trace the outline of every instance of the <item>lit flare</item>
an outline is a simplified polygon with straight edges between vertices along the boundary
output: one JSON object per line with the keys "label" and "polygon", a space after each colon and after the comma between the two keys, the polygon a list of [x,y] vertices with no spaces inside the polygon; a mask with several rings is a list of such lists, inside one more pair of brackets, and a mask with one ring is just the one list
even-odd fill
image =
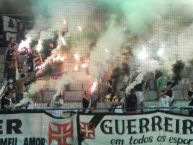
{"label": "lit flare", "polygon": [[93,83],[90,90],[91,92],[91,94],[95,92],[97,88],[98,84],[98,82],[96,81],[94,82]]}

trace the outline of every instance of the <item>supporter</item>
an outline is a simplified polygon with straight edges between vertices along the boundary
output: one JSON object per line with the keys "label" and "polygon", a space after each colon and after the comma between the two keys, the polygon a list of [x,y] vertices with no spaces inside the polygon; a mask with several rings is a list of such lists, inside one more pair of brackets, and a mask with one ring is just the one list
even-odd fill
{"label": "supporter", "polygon": [[159,94],[160,95],[159,102],[160,107],[168,107],[164,109],[161,110],[166,110],[173,109],[170,107],[174,107],[175,103],[175,101],[172,88],[172,82],[169,81],[167,84],[167,85],[166,89]]}
{"label": "supporter", "polygon": [[89,112],[89,105],[91,105],[90,102],[91,100],[89,95],[87,91],[84,92],[84,98],[83,96],[82,102],[83,112],[85,113]]}
{"label": "supporter", "polygon": [[34,105],[33,101],[30,97],[29,93],[27,91],[23,92],[22,96],[24,97],[18,102],[20,103],[18,103],[13,106],[18,109],[34,109]]}
{"label": "supporter", "polygon": [[5,110],[9,110],[13,108],[11,97],[12,97],[12,94],[8,91],[7,90],[1,99],[1,109]]}
{"label": "supporter", "polygon": [[[16,60],[11,60],[11,61],[7,63],[6,70],[6,76],[7,80],[10,78],[14,79],[15,81],[16,77],[16,62],[17,64]],[[12,52],[11,51],[11,53],[12,53]]]}
{"label": "supporter", "polygon": [[59,108],[62,107],[63,103],[64,103],[62,97],[62,95],[60,94],[56,94],[51,101],[51,105],[50,103],[51,107],[55,108]]}
{"label": "supporter", "polygon": [[61,117],[62,115],[62,110],[60,109],[63,105],[64,104],[61,93],[57,93],[57,95],[56,93],[48,106],[52,107],[54,110],[53,109],[52,114],[56,117]]}
{"label": "supporter", "polygon": [[35,57],[33,53],[33,49],[28,55],[28,73],[32,73],[34,68],[34,62],[33,61]]}
{"label": "supporter", "polygon": [[7,55],[9,50],[15,51],[17,54],[18,48],[18,44],[15,42],[13,42],[9,44],[5,52],[5,60],[6,62]]}
{"label": "supporter", "polygon": [[21,53],[21,51],[18,55],[18,62],[20,67],[19,71],[24,74],[27,73],[28,73],[28,68],[29,70],[28,65],[28,54],[27,50],[23,52],[25,52],[26,53]]}
{"label": "supporter", "polygon": [[9,71],[8,70],[8,68],[10,65],[14,65],[14,67],[17,62],[17,47],[16,43],[12,43],[10,48],[7,49],[5,55],[5,72]]}
{"label": "supporter", "polygon": [[135,93],[135,90],[133,89],[130,90],[132,91],[128,92],[130,93],[126,95],[125,102],[125,106],[126,112],[131,113],[135,113],[137,108],[137,97]]}
{"label": "supporter", "polygon": [[139,107],[143,107],[144,105],[144,95],[143,97],[144,83],[145,83],[143,80],[142,82],[138,84],[134,87],[136,96],[137,96],[137,100],[138,104]]}
{"label": "supporter", "polygon": [[113,81],[109,80],[107,86],[108,87],[107,90],[108,94],[112,93],[112,82]]}
{"label": "supporter", "polygon": [[16,76],[16,87],[17,85],[16,90],[17,88],[16,93],[16,103],[17,103],[21,100],[23,99],[23,93],[25,89],[25,85],[24,84],[27,77],[26,76],[28,75],[23,74],[19,74],[17,75]]}
{"label": "supporter", "polygon": [[181,82],[182,90],[181,88],[182,95],[182,99],[188,100],[187,91],[188,93],[190,83],[190,79],[188,78],[182,78]]}
{"label": "supporter", "polygon": [[[192,83],[190,88],[188,92],[188,98],[190,99],[189,106],[192,107],[193,107],[193,83]],[[189,115],[191,115],[192,117],[193,113],[193,108],[191,109],[189,109]]]}
{"label": "supporter", "polygon": [[98,99],[98,95],[97,92],[94,92],[91,98],[91,106],[92,110],[95,110],[97,108],[97,104],[99,97]]}
{"label": "supporter", "polygon": [[112,80],[108,80],[107,85],[107,96],[108,94],[110,98],[108,99],[112,100],[113,96],[112,95],[113,90],[112,85]]}
{"label": "supporter", "polygon": [[5,63],[10,63],[14,60],[16,59],[17,61],[17,44],[16,43],[12,43],[10,48],[7,49],[5,53]]}
{"label": "supporter", "polygon": [[19,43],[23,40],[25,39],[25,27],[24,22],[20,21],[17,23],[17,32],[16,39],[17,43]]}
{"label": "supporter", "polygon": [[123,111],[124,107],[123,101],[121,100],[124,100],[115,96],[112,101],[112,112],[117,113],[121,113],[125,112]]}
{"label": "supporter", "polygon": [[162,91],[162,93],[160,93],[159,98],[159,104],[160,110],[165,110],[165,111],[169,110],[170,105],[172,101],[172,99],[167,95],[166,95],[165,91]]}
{"label": "supporter", "polygon": [[38,57],[40,56],[36,57],[37,58],[33,59],[33,64],[34,66],[33,67],[36,73],[37,72],[40,70],[40,67],[42,63],[41,59]]}
{"label": "supporter", "polygon": [[158,99],[161,92],[162,94],[163,90],[164,92],[167,86],[168,79],[167,76],[165,76],[162,72],[161,76],[157,79],[157,89]]}
{"label": "supporter", "polygon": [[112,107],[111,94],[107,94],[105,97],[105,101],[109,112],[112,112]]}
{"label": "supporter", "polygon": [[18,63],[17,60],[17,54],[15,48],[16,50],[16,44],[13,43],[11,46],[11,49],[8,49],[6,53],[5,66],[5,76],[6,78],[8,83],[8,87],[9,91],[14,91],[15,89],[16,74],[17,64]]}
{"label": "supporter", "polygon": [[174,106],[175,102],[175,101],[172,88],[172,86],[171,88],[172,82],[169,81],[167,84],[167,87],[164,93],[166,93],[164,94],[170,97],[170,102],[169,106],[172,107]]}
{"label": "supporter", "polygon": [[5,81],[2,85],[1,89],[0,90],[0,98],[2,94],[6,92],[7,86],[7,82]]}

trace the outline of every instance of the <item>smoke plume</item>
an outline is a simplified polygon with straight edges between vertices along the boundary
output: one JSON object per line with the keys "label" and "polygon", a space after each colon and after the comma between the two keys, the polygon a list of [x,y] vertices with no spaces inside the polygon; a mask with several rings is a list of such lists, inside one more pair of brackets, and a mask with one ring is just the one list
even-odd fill
{"label": "smoke plume", "polygon": [[173,74],[173,78],[174,84],[177,84],[182,78],[182,72],[185,66],[185,65],[182,61],[178,60],[177,60],[175,64],[173,66],[173,70],[172,68]]}
{"label": "smoke plume", "polygon": [[[64,36],[65,42],[65,47],[63,49],[68,49],[72,52],[78,52],[81,56],[88,57],[89,63],[89,69],[91,77],[95,80],[99,80],[103,76],[106,71],[113,70],[113,68],[120,68],[123,62],[130,65],[130,72],[126,64],[124,67],[124,73],[119,72],[119,77],[113,78],[120,81],[124,76],[137,71],[139,75],[136,77],[136,81],[129,85],[133,87],[133,86],[142,81],[143,76],[148,72],[159,70],[164,70],[172,77],[173,72],[173,79],[179,82],[185,63],[186,65],[193,56],[189,55],[193,53],[192,44],[193,35],[192,31],[193,23],[193,0],[185,0],[181,1],[175,0],[113,0],[99,0],[95,1],[83,0],[59,0],[55,1],[51,0],[36,0],[31,2],[34,4],[34,9],[39,12],[40,16],[37,17],[34,29],[27,34],[34,39],[42,40],[54,37],[55,32],[61,34],[57,37],[61,37],[62,32],[66,32]],[[63,42],[58,38],[58,47],[60,50]],[[45,62],[46,62],[60,51],[55,51]],[[181,62],[177,61],[178,59],[182,60]],[[118,81],[115,81],[115,87]]]}

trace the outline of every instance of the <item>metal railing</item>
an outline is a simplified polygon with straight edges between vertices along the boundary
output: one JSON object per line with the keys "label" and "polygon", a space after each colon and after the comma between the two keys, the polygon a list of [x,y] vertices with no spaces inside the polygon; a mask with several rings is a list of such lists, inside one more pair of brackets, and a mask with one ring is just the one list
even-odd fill
{"label": "metal railing", "polygon": [[[22,111],[20,112],[25,111],[54,111],[71,112],[83,112],[84,109],[86,110],[86,109],[90,111],[88,112],[95,113],[115,113],[111,111],[110,110],[109,112],[110,108],[95,108],[97,109],[90,108],[35,108],[33,109],[18,109],[4,110],[0,109],[0,112],[4,112],[8,111],[6,112]],[[185,107],[143,107],[136,109],[135,113],[141,113],[141,114],[154,111],[161,111],[170,112],[174,113],[174,112],[183,114],[184,112],[182,111],[188,111],[193,110],[193,106],[187,106]],[[127,113],[131,111],[123,111],[123,113]],[[123,109],[121,108],[116,108],[119,109]]]}

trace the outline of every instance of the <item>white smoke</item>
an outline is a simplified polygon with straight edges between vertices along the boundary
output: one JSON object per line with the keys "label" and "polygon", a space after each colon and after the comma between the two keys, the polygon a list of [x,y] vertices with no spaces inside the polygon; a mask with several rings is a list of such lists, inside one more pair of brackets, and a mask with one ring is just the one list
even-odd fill
{"label": "white smoke", "polygon": [[115,21],[115,20],[112,15],[112,19],[110,20],[110,24],[107,29],[105,33],[100,37],[97,43],[96,47],[92,52],[91,50],[90,60],[91,62],[89,68],[91,72],[92,77],[95,79],[100,79],[101,76],[104,75],[104,72],[107,71],[110,63],[113,63],[113,60],[120,56],[120,48],[124,41],[124,36],[122,28],[118,26],[116,26]]}
{"label": "white smoke", "polygon": [[71,83],[69,82],[72,82],[72,78],[71,80],[70,76],[67,75],[69,74],[63,74],[58,80],[56,84],[55,88],[57,91],[62,90],[64,90],[65,86]]}
{"label": "white smoke", "polygon": [[[140,36],[137,43],[133,49],[134,55],[137,56],[142,50],[144,46],[147,51],[148,57],[142,60],[138,59],[137,63],[139,66],[138,71],[144,73],[154,71],[157,69],[165,71],[170,75],[172,74],[172,66],[177,60],[181,60],[187,65],[192,58],[191,54],[193,53],[192,44],[193,35],[192,34],[193,21],[192,8],[192,0],[188,1],[167,1],[154,1],[153,9],[156,9],[155,13],[157,18],[156,20],[150,19],[149,23],[151,28],[149,29],[147,37],[144,40],[144,35]],[[162,55],[159,55],[159,49],[163,49]]]}
{"label": "white smoke", "polygon": [[[34,38],[38,36],[32,36],[39,34],[39,38],[37,38],[43,40],[54,36],[53,35],[54,31],[60,31],[68,28],[68,32],[65,38],[65,43],[68,48],[68,41],[71,41],[71,51],[82,53],[81,56],[86,56],[89,52],[88,48],[90,41],[85,37],[84,32],[85,30],[96,31],[91,29],[90,25],[97,25],[97,28],[105,25],[98,25],[101,24],[106,24],[106,29],[100,34],[95,47],[90,53],[89,67],[92,77],[97,80],[108,70],[110,65],[117,66],[121,64],[120,57],[121,59],[122,46],[126,43],[131,42],[131,38],[136,40],[132,47],[133,56],[130,58],[135,60],[134,64],[140,74],[135,83],[139,83],[142,79],[142,75],[157,69],[165,69],[170,75],[172,66],[177,59],[180,59],[186,63],[193,58],[189,55],[193,53],[191,40],[193,39],[192,31],[193,29],[193,10],[192,8],[193,0],[185,0],[181,1],[177,0],[138,0],[132,1],[124,0],[120,1],[112,0],[113,1],[100,0],[93,2],[86,0],[63,0],[65,1],[59,0],[56,2],[51,0],[47,0],[46,3],[49,10],[49,15],[48,19],[39,18],[33,30],[29,34]],[[94,13],[98,3],[103,3],[106,2],[108,6],[106,8],[108,13],[96,20],[100,21],[96,23],[93,19]],[[145,46],[148,55],[144,60],[137,59],[137,56]],[[161,49],[165,50],[161,54],[157,52]],[[121,21],[117,22],[117,17],[121,19]],[[63,43],[60,39],[58,45]],[[56,87],[59,89],[63,84]],[[126,61],[131,64],[131,60]],[[129,33],[123,33],[124,30]],[[67,22],[64,24],[64,19]],[[49,60],[49,58],[45,61]]]}
{"label": "white smoke", "polygon": [[30,97],[34,97],[34,95],[38,93],[42,88],[43,87],[46,85],[46,80],[40,80],[42,81],[37,81],[31,84],[28,90],[28,91],[30,95]]}

